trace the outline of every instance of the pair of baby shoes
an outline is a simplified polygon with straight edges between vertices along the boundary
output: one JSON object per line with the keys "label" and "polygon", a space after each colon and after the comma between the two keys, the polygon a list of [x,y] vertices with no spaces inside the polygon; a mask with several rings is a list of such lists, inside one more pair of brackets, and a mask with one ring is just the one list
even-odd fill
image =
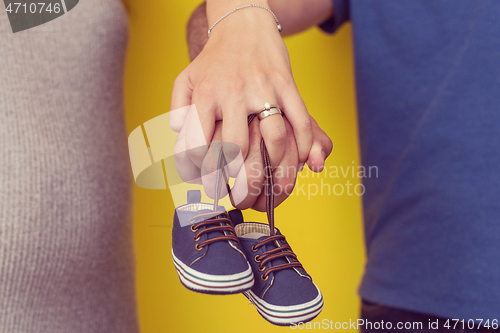
{"label": "pair of baby shoes", "polygon": [[[274,225],[274,185],[271,164],[264,140],[261,140],[261,149],[265,175],[265,189],[268,223],[244,222],[241,211],[233,210],[227,213],[224,208],[218,206],[223,181],[228,184],[225,169],[227,165],[223,147],[219,151],[216,186],[214,194],[214,204],[201,203],[201,191],[188,191],[187,204],[177,208],[174,218],[172,237],[172,253],[174,264],[182,284],[188,289],[202,293],[217,294],[230,294],[242,292],[255,306],[258,312],[267,320],[273,324],[286,326],[295,323],[310,321],[320,313],[323,307],[323,296],[301,264],[284,237]],[[248,124],[254,119],[255,114],[248,117]]]}
{"label": "pair of baby shoes", "polygon": [[225,294],[242,293],[253,303],[260,314],[271,323],[278,325],[289,325],[293,323],[310,321],[321,312],[323,305],[322,294],[300,263],[285,238],[278,229],[266,224],[251,222],[244,222],[241,211],[233,210],[228,213],[220,206],[215,209],[213,204],[201,203],[201,193],[197,191],[188,191],[188,204],[176,208],[172,234],[172,253],[173,261],[181,282],[185,287],[193,291],[212,294]]}

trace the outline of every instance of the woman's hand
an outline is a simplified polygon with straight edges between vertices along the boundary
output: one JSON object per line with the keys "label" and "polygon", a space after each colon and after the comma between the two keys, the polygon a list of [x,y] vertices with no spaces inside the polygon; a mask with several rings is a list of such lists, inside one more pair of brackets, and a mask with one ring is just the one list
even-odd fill
{"label": "woman's hand", "polygon": [[[192,162],[200,169],[206,152],[194,147],[207,146],[213,137],[216,121],[223,120],[221,141],[236,144],[240,147],[244,161],[248,153],[249,142],[248,115],[258,112],[263,109],[265,103],[278,104],[290,123],[297,147],[299,163],[304,163],[308,158],[312,143],[312,133],[311,120],[293,79],[287,50],[272,15],[262,8],[249,7],[235,12],[218,23],[212,31],[211,36],[202,51],[190,65],[176,79],[172,96],[171,111],[190,104],[196,104],[197,114],[184,118],[170,119],[173,129],[179,131],[185,126],[185,147]],[[272,166],[277,167],[283,159],[286,146],[287,130],[282,117],[270,116],[261,121],[259,127],[269,152]],[[219,0],[207,2],[208,23],[210,25],[229,11],[245,3],[238,1],[229,1]],[[239,166],[235,165],[229,170],[232,177],[236,176],[243,162]],[[257,1],[264,6],[268,7],[267,1]]]}

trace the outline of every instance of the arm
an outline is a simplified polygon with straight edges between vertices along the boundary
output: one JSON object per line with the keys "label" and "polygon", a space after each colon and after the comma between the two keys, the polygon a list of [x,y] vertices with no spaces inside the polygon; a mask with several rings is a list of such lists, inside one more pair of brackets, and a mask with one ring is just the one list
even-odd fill
{"label": "arm", "polygon": [[198,54],[200,54],[208,40],[208,34],[207,36],[208,26],[208,22],[206,12],[206,3],[204,2],[195,9],[190,18],[187,25],[187,42],[189,51],[190,61],[194,60]]}
{"label": "arm", "polygon": [[283,26],[283,30],[282,35],[286,36],[301,32],[324,22],[333,15],[333,5],[331,0],[270,0],[269,3],[272,9],[275,13]]}

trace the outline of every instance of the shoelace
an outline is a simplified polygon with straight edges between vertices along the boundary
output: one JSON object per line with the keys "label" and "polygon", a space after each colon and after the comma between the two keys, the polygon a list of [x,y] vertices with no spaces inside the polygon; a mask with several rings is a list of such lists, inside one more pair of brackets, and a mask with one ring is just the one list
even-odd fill
{"label": "shoelace", "polygon": [[[274,244],[275,248],[264,252],[260,255],[255,255],[254,260],[259,264],[258,269],[261,273],[261,280],[266,281],[271,273],[277,271],[297,267],[303,268],[298,260],[296,255],[292,250],[290,246],[282,243],[287,239],[282,235],[276,235],[274,224],[274,185],[270,160],[268,152],[263,139],[261,141],[261,150],[263,159],[265,175],[265,185],[266,209],[270,231],[270,236],[257,243],[251,248],[252,252],[256,252],[262,246]],[[266,263],[279,258],[285,258],[288,262],[284,264],[273,266],[266,268]],[[248,123],[249,125],[256,116],[257,115],[250,115],[248,119]]]}
{"label": "shoelace", "polygon": [[[196,251],[201,251],[206,246],[221,241],[232,241],[239,245],[239,241],[232,226],[231,222],[226,212],[223,212],[215,217],[213,212],[209,212],[207,213],[197,214],[189,220],[194,221],[199,219],[203,220],[201,222],[193,223],[190,228],[195,234],[193,238],[193,242],[197,242],[203,234],[206,234],[219,231],[224,233],[224,235],[207,239],[195,245]],[[227,163],[223,151],[223,146],[221,146],[218,161],[216,183],[214,202],[214,212],[218,211],[218,203],[220,195],[223,178],[225,184],[228,184],[227,176],[224,169]],[[202,227],[206,227],[203,229],[199,229]]]}

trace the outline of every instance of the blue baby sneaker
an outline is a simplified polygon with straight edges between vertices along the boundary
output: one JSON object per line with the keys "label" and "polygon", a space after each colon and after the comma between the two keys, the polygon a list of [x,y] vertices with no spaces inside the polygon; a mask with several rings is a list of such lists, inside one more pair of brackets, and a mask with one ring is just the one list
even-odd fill
{"label": "blue baby sneaker", "polygon": [[290,325],[294,323],[311,321],[323,310],[323,298],[321,292],[304,269],[284,237],[278,229],[274,228],[274,236],[270,231],[270,226],[262,223],[244,222],[241,211],[232,209],[229,213],[237,234],[240,240],[240,244],[254,272],[255,282],[254,287],[242,293],[255,305],[258,312],[268,321],[276,325]]}
{"label": "blue baby sneaker", "polygon": [[[274,184],[270,159],[263,139],[261,147],[265,176],[265,190],[267,215],[269,224],[244,222],[240,210],[231,210],[229,214],[243,250],[253,270],[255,281],[253,288],[242,292],[255,306],[258,312],[267,320],[273,324],[285,326],[300,322],[306,322],[315,318],[322,310],[324,301],[321,292],[304,269],[284,237],[274,225]],[[252,114],[247,121],[251,122],[256,116]]]}
{"label": "blue baby sneaker", "polygon": [[253,272],[240,246],[233,227],[223,207],[219,207],[215,204],[201,203],[201,191],[188,191],[188,203],[176,208],[172,232],[172,255],[174,264],[181,282],[185,287],[193,291],[211,294],[229,294],[242,292],[252,287],[254,283]]}

